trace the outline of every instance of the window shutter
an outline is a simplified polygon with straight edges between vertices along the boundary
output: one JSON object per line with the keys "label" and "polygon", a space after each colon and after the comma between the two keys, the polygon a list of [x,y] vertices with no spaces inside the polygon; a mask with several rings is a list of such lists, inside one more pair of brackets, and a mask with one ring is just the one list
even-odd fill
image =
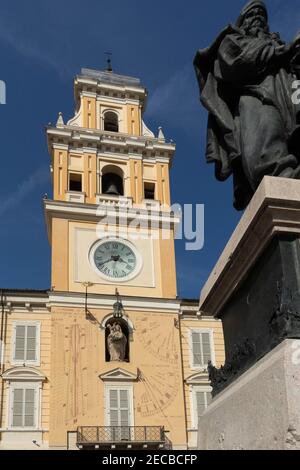
{"label": "window shutter", "polygon": [[14,389],[13,393],[13,397],[12,420],[12,426],[15,427],[22,427],[23,425],[23,415],[24,389]]}
{"label": "window shutter", "polygon": [[205,393],[207,392],[197,391],[196,394],[196,399],[197,413],[198,419],[204,412],[206,408],[206,400]]}
{"label": "window shutter", "polygon": [[207,332],[203,332],[202,334],[201,332],[202,342],[203,360],[203,365],[207,365],[210,360],[211,362],[211,347],[210,334]]}
{"label": "window shutter", "polygon": [[212,399],[211,394],[210,392],[202,391],[196,391],[195,394],[196,399],[197,415],[197,426],[198,424],[200,419],[205,410],[210,403]]}
{"label": "window shutter", "polygon": [[118,390],[114,389],[110,389],[112,390],[109,390],[109,405],[110,409],[109,412],[109,416],[110,426],[118,426]]}
{"label": "window shutter", "polygon": [[36,361],[37,357],[37,341],[38,337],[37,332],[37,327],[34,325],[16,325],[15,330],[14,353],[14,361]]}
{"label": "window shutter", "polygon": [[130,422],[129,409],[129,394],[128,390],[116,389],[109,389],[109,408],[110,406],[109,414],[109,418],[110,426],[117,426],[128,427]]}
{"label": "window shutter", "polygon": [[36,393],[37,393],[35,388],[15,388],[13,391],[12,421],[12,427],[35,427],[36,405],[37,401],[36,397]]}
{"label": "window shutter", "polygon": [[197,332],[192,332],[192,347],[193,361],[193,365],[196,366],[200,366],[202,365],[201,344],[201,334]]}
{"label": "window shutter", "polygon": [[128,390],[120,390],[120,419],[120,425],[123,426],[129,426],[129,403]]}
{"label": "window shutter", "polygon": [[193,362],[193,366],[198,367],[202,367],[207,366],[208,362],[211,361],[212,354],[211,353],[211,337],[209,332],[193,331],[192,334],[192,346]]}
{"label": "window shutter", "polygon": [[37,343],[36,345],[37,339],[37,330],[36,326],[27,326],[27,332],[26,353],[26,360],[31,361],[37,360],[36,359],[36,349]]}
{"label": "window shutter", "polygon": [[25,345],[26,331],[26,327],[23,325],[16,325],[15,330],[15,335],[14,356],[14,360],[25,360]]}
{"label": "window shutter", "polygon": [[34,427],[35,425],[35,390],[33,389],[25,389],[24,412],[24,426],[27,427]]}

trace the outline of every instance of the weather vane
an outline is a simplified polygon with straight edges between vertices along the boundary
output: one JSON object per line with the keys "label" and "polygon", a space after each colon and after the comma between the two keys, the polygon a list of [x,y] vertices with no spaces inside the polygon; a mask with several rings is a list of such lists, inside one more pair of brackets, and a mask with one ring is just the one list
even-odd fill
{"label": "weather vane", "polygon": [[110,52],[105,52],[105,53],[107,57],[107,70],[108,72],[112,72],[113,71],[112,66],[112,60],[111,62],[112,53]]}

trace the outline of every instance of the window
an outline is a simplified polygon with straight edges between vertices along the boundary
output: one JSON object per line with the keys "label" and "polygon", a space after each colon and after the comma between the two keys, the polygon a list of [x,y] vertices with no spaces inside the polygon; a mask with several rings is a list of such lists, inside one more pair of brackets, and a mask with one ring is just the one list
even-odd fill
{"label": "window", "polygon": [[197,387],[192,386],[192,401],[193,399],[192,405],[193,413],[192,420],[193,428],[198,429],[198,424],[203,414],[207,407],[210,403],[212,399],[211,392],[211,387],[206,386],[206,387],[201,386]]}
{"label": "window", "polygon": [[69,190],[72,191],[82,192],[82,175],[79,173],[70,173],[69,176]]}
{"label": "window", "polygon": [[41,429],[41,418],[40,414],[42,394],[42,383],[47,379],[41,372],[34,368],[22,365],[14,367],[6,371],[2,375],[2,379],[7,383],[8,395],[8,403],[7,426],[10,429]]}
{"label": "window", "polygon": [[39,365],[39,356],[40,334],[40,327],[39,323],[22,322],[18,322],[14,324],[13,347],[13,364],[20,364],[27,363],[35,365]]}
{"label": "window", "polygon": [[109,412],[110,422],[110,426],[129,426],[130,420],[129,397],[129,391],[125,389],[124,390],[120,389],[109,389],[109,398],[110,408]]}
{"label": "window", "polygon": [[39,388],[38,384],[34,383],[11,383],[11,389],[10,402],[11,406],[10,413],[10,428],[38,428],[38,410],[39,392]]}
{"label": "window", "polygon": [[192,330],[191,335],[191,346],[192,356],[191,361],[192,367],[196,367],[203,368],[207,367],[209,361],[213,362],[212,351],[212,332],[208,330]]}
{"label": "window", "polygon": [[151,200],[155,200],[155,183],[151,183],[147,182],[148,183],[144,183],[144,198],[147,199]]}
{"label": "window", "polygon": [[112,440],[129,440],[130,436],[130,426],[132,426],[132,387],[128,386],[109,386],[106,390],[107,395],[106,398],[106,418],[107,426],[111,427],[110,431]]}
{"label": "window", "polygon": [[119,131],[118,116],[116,113],[112,112],[106,112],[104,116],[104,130],[106,131],[113,132],[117,132]]}

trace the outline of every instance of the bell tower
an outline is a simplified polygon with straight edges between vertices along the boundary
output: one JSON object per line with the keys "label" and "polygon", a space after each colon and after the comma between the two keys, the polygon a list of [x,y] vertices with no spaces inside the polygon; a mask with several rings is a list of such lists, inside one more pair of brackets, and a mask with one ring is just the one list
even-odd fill
{"label": "bell tower", "polygon": [[[137,447],[152,445],[156,448],[167,445],[164,427],[169,431],[173,443],[180,448],[186,446],[185,417],[182,382],[182,369],[178,320],[181,302],[177,299],[174,242],[174,230],[177,220],[170,208],[169,172],[175,150],[174,144],[166,141],[161,129],[156,137],[146,126],[143,120],[147,97],[147,92],[138,79],[104,71],[82,69],[81,74],[75,78],[75,116],[65,124],[61,113],[55,127],[47,127],[47,133],[53,180],[53,199],[44,201],[48,235],[52,250],[52,288],[49,294],[49,306],[51,310],[51,342],[50,447],[66,447],[67,436],[74,432],[78,447],[86,445],[85,432],[89,434],[91,427],[99,431],[98,447],[124,446],[124,431]],[[116,291],[120,297],[116,303]]]}
{"label": "bell tower", "polygon": [[164,298],[176,298],[176,282],[174,244],[174,227],[175,219],[170,212],[169,172],[175,149],[174,144],[166,141],[161,128],[156,138],[143,122],[143,113],[146,106],[147,92],[138,79],[116,74],[111,71],[98,71],[83,68],[81,74],[76,77],[74,87],[76,115],[65,124],[61,112],[55,127],[48,127],[47,132],[53,182],[53,200],[45,200],[45,208],[49,239],[52,249],[52,292],[84,292],[83,283],[89,282],[91,286],[88,292],[113,294],[117,286],[122,295]]}

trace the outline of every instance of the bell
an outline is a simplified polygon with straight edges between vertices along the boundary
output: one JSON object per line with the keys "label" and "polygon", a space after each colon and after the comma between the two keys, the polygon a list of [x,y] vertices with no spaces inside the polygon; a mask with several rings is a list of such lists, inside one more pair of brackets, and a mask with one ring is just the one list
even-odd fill
{"label": "bell", "polygon": [[105,190],[105,194],[115,195],[119,195],[119,192],[115,183],[114,182],[110,182],[108,185],[107,189]]}

